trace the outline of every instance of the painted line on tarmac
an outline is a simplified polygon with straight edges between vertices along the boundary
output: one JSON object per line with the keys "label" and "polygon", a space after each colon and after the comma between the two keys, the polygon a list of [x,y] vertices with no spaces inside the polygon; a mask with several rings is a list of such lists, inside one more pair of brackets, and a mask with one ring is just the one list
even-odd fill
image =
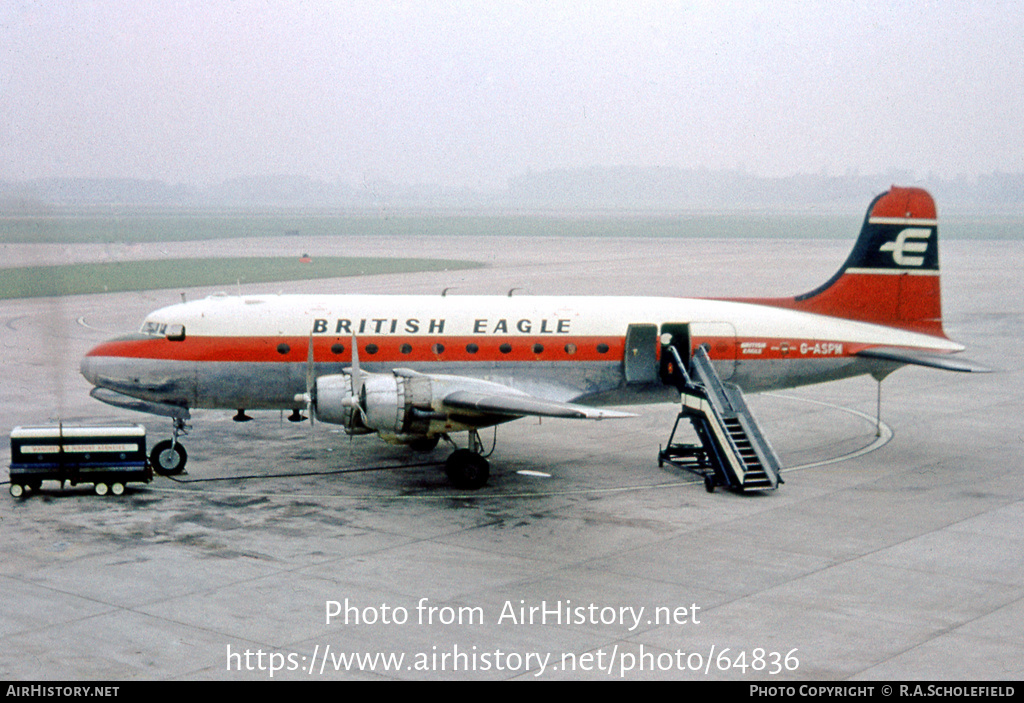
{"label": "painted line on tarmac", "polygon": [[790,472],[829,465],[853,459],[870,453],[886,445],[894,436],[893,430],[884,422],[866,413],[853,409],[826,402],[793,396],[772,393],[766,395],[779,398],[817,405],[847,413],[864,419],[877,428],[878,433],[874,440],[864,447],[833,458],[785,468],[782,472]]}

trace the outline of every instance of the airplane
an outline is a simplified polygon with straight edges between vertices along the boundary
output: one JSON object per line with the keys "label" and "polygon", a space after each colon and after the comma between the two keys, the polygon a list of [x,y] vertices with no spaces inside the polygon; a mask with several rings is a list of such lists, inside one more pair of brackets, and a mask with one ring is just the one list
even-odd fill
{"label": "airplane", "polygon": [[986,370],[953,356],[965,347],[947,338],[942,326],[937,218],[934,200],[924,189],[893,187],[872,200],[854,247],[839,271],[820,287],[796,297],[715,299],[627,296],[332,295],[216,295],[159,309],[147,315],[138,333],[103,342],[86,354],[80,371],[93,386],[91,396],[108,404],[172,418],[173,436],[153,447],[152,462],[159,474],[181,473],[188,456],[180,440],[192,409],[236,409],[235,421],[249,420],[246,410],[292,410],[289,420],[337,424],[350,434],[376,433],[386,440],[428,451],[454,433],[468,432],[467,447],[455,449],[446,462],[447,475],[457,487],[474,489],[485,485],[490,471],[477,430],[528,416],[605,420],[631,416],[608,406],[680,401],[670,359],[686,361],[702,346],[720,377],[747,393],[788,388],[869,374],[880,380],[906,364],[958,371]]}

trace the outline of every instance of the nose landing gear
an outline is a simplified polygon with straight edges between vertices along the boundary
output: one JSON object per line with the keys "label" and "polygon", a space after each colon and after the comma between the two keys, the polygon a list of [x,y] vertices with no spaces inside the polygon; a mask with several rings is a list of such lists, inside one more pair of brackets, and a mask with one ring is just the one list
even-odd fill
{"label": "nose landing gear", "polygon": [[187,435],[189,429],[182,418],[173,418],[174,429],[171,439],[158,442],[153,448],[150,454],[150,463],[157,474],[164,476],[180,475],[183,471],[187,460],[187,453],[183,445],[178,442],[179,436]]}

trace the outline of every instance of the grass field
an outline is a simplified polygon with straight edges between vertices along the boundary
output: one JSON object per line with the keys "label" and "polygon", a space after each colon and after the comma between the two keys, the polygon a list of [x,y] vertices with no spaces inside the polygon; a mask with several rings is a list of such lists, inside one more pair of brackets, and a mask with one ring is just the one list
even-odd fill
{"label": "grass field", "polygon": [[235,284],[320,279],[376,274],[477,268],[482,264],[467,261],[418,259],[318,257],[311,263],[302,263],[295,257],[285,258],[238,258],[180,259],[153,261],[135,261],[0,269],[0,299],[60,296],[94,293]]}
{"label": "grass field", "polygon": [[691,215],[625,214],[431,214],[403,214],[382,216],[292,212],[194,212],[162,213],[131,211],[118,215],[77,211],[56,215],[0,216],[0,243],[129,243],[185,241],[293,235],[299,237],[408,236],[557,236],[604,237],[608,236],[707,237],[816,237],[854,236],[859,226],[859,218],[828,215],[695,214]]}
{"label": "grass field", "polygon": [[[855,239],[864,215],[815,212],[791,213],[615,213],[429,213],[353,214],[307,211],[156,211],[132,208],[121,212],[80,209],[34,214],[0,214],[0,243],[128,243],[193,241],[233,238],[294,236],[299,239],[313,237],[408,236],[502,236],[748,238]],[[942,238],[1019,239],[1024,235],[1024,216],[990,214],[983,217],[939,216]]]}

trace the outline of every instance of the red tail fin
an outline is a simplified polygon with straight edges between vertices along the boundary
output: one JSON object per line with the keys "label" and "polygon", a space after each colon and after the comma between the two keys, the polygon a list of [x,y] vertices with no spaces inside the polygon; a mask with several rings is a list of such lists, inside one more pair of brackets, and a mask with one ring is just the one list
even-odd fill
{"label": "red tail fin", "polygon": [[916,188],[901,188],[894,186],[889,191],[876,197],[868,209],[860,235],[845,263],[829,281],[813,291],[791,298],[759,300],[764,304],[896,327],[945,338],[941,317],[940,282],[937,221],[934,201],[926,191]]}

